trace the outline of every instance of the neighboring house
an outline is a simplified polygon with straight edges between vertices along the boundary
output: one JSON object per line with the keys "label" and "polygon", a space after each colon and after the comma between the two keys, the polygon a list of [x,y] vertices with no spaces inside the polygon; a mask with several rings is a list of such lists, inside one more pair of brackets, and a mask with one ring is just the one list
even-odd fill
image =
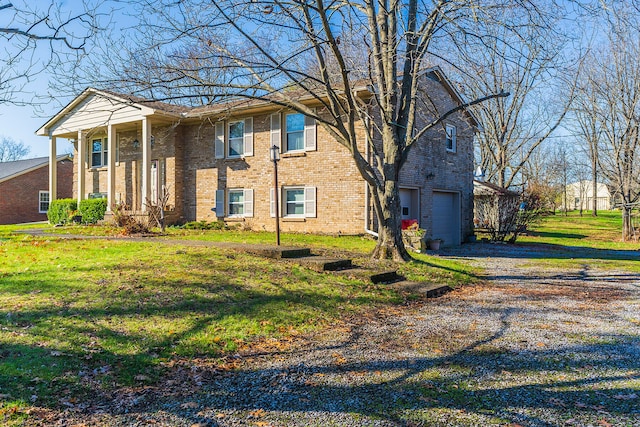
{"label": "neighboring house", "polygon": [[506,220],[513,212],[514,206],[517,208],[516,204],[519,204],[520,194],[506,189],[494,184],[475,179],[473,182],[474,190],[474,225],[476,229],[483,230],[497,230],[504,224],[510,222]]}
{"label": "neighboring house", "polygon": [[[147,204],[153,204],[163,186],[169,190],[169,220],[176,222],[221,219],[230,223],[241,223],[255,230],[275,230],[275,195],[270,147],[277,145],[282,153],[278,169],[281,230],[295,232],[358,234],[375,231],[376,223],[369,192],[348,151],[313,120],[263,100],[244,101],[193,108],[148,101],[141,98],[89,88],[41,127],[36,134],[49,137],[52,154],[59,138],[71,139],[75,146],[74,193],[78,199],[107,196],[110,208],[117,203],[124,203],[134,210],[144,210]],[[448,117],[443,125],[427,133],[412,152],[400,175],[402,219],[416,219],[429,236],[443,238],[447,244],[458,244],[472,232],[473,152],[472,142],[477,123],[467,111],[460,111]],[[438,68],[429,71],[422,88],[441,100],[440,111],[445,112],[464,102]],[[365,126],[361,122],[358,128],[362,153],[367,152]],[[320,109],[320,104],[309,99],[307,106]]]}
{"label": "neighboring house", "polygon": [[[568,210],[593,210],[593,182],[589,180],[580,181],[568,184],[566,189]],[[598,183],[596,187],[597,189],[597,210],[610,210],[612,206],[611,201],[612,197],[607,186],[602,183]],[[560,209],[565,210],[563,197],[563,205]]]}
{"label": "neighboring house", "polygon": [[[0,224],[9,224],[42,221],[47,220],[47,214],[50,198],[49,167],[50,161],[48,157],[36,158],[0,163]],[[73,163],[69,155],[56,156],[57,186],[56,198],[72,198]]]}

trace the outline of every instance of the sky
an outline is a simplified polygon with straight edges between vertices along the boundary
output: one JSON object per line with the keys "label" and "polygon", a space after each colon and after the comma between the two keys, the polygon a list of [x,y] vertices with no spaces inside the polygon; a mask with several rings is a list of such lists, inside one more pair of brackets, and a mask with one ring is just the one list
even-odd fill
{"label": "sky", "polygon": [[[0,137],[10,138],[18,142],[23,142],[30,150],[27,158],[43,157],[49,155],[48,137],[36,136],[35,132],[73,99],[66,97],[40,105],[36,108],[31,105],[23,105],[11,103],[0,103]],[[46,72],[41,72],[34,76],[21,93],[14,98],[18,101],[30,99],[33,94],[40,94],[48,92],[51,75]],[[110,4],[110,0],[53,0],[64,17],[66,13],[76,13],[83,10],[83,3],[92,4],[103,3],[103,11],[111,10],[114,3],[118,3],[120,8],[123,3],[114,2]],[[25,28],[16,18],[15,10],[5,9],[0,12],[0,27],[5,28]],[[49,1],[38,0],[11,0],[16,9],[20,9],[47,8]],[[14,42],[0,37],[0,55],[10,58]],[[64,142],[58,145],[58,153],[64,153],[69,152],[70,146]],[[44,50],[35,53],[43,58],[48,57],[48,51]],[[12,65],[11,71],[21,70],[24,64]],[[38,29],[39,34],[45,34],[47,30],[43,27]],[[45,41],[39,49],[48,49],[47,43]],[[118,14],[118,21],[125,19],[123,15]],[[6,67],[0,70],[6,72]],[[113,17],[113,13],[108,14]]]}

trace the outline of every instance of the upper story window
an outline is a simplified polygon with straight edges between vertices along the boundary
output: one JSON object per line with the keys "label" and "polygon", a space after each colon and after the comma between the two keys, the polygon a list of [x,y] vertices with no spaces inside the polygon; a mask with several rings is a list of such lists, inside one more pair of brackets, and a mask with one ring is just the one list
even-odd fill
{"label": "upper story window", "polygon": [[286,151],[299,151],[305,149],[305,142],[304,138],[305,134],[305,119],[304,115],[298,113],[286,115]]}
{"label": "upper story window", "polygon": [[457,131],[455,126],[451,125],[446,125],[446,151],[451,152],[456,152],[456,137]]}
{"label": "upper story window", "polygon": [[244,121],[236,121],[234,122],[230,122],[228,126],[228,157],[238,157],[244,155]]}
{"label": "upper story window", "polygon": [[242,120],[238,120],[227,122],[220,121],[215,124],[215,159],[232,158],[239,158],[247,156],[253,156],[253,118],[249,117]]}
{"label": "upper story window", "polygon": [[107,138],[105,137],[103,138],[95,138],[91,139],[91,167],[100,167],[108,165],[108,149]]}
{"label": "upper story window", "polygon": [[271,129],[270,134],[270,145],[279,147],[282,153],[292,152],[304,154],[305,151],[317,151],[316,120],[312,117],[297,113],[287,113],[283,114],[279,112],[271,115],[270,120]]}

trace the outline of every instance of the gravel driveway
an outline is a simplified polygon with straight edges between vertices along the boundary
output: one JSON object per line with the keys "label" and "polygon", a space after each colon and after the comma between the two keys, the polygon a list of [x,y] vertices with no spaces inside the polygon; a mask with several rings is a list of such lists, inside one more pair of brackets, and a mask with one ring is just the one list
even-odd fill
{"label": "gravel driveway", "polygon": [[[478,244],[444,252],[441,256],[461,257],[483,268],[488,279],[481,285],[456,290],[442,297],[351,320],[322,333],[288,342],[265,342],[260,349],[242,353],[228,360],[229,370],[216,369],[206,361],[191,361],[176,365],[162,386],[122,390],[101,398],[104,404],[31,418],[32,425],[191,426],[389,426],[485,425],[538,426],[566,425],[585,426],[640,426],[640,273],[598,270],[581,260],[569,268],[544,270],[531,262],[542,253],[517,247]],[[557,254],[567,259],[580,254]]]}

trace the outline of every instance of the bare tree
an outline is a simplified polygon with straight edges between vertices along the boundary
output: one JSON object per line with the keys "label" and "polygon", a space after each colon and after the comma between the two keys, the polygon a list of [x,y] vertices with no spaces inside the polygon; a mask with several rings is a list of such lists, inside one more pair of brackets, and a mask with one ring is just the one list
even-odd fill
{"label": "bare tree", "polygon": [[592,119],[597,121],[597,131],[599,135],[598,156],[603,175],[613,187],[623,213],[623,224],[622,237],[624,241],[630,239],[634,231],[630,220],[633,207],[640,199],[640,137],[639,133],[640,119],[640,36],[629,23],[638,21],[629,18],[629,10],[611,9],[608,14],[610,29],[607,39],[591,58],[593,65],[589,70],[590,88],[594,100],[590,102]]}
{"label": "bare tree", "polygon": [[[472,101],[448,111],[437,110],[436,103],[418,89],[421,76],[444,49],[463,45],[463,39],[491,41],[495,36],[494,26],[504,26],[506,33],[516,33],[528,28],[527,37],[540,37],[548,27],[546,11],[528,2],[440,0],[430,1],[407,0],[402,2],[382,0],[331,2],[320,0],[206,1],[138,0],[136,14],[143,18],[122,57],[110,56],[117,72],[101,81],[113,87],[128,87],[130,92],[160,100],[178,100],[206,103],[228,97],[260,98],[311,117],[349,151],[360,173],[369,185],[379,226],[379,238],[373,257],[378,258],[409,259],[401,238],[398,175],[414,147],[424,141],[429,130],[438,128],[447,117],[486,100],[504,97],[503,87],[486,87],[473,96]],[[357,134],[359,123],[370,123],[365,139]],[[314,110],[299,100],[306,98],[322,106]],[[481,49],[496,50],[496,44],[486,42]],[[362,87],[369,87],[367,98],[362,96]],[[353,58],[354,53],[366,59]]]}
{"label": "bare tree", "polygon": [[[579,61],[579,53],[565,49],[572,37],[561,30],[566,28],[561,6],[543,2],[539,7],[555,7],[556,13],[545,15],[544,27],[547,33],[541,34],[539,28],[527,27],[516,33],[512,32],[508,26],[491,27],[491,36],[465,43],[453,68],[459,71],[461,83],[467,95],[473,97],[497,90],[506,90],[512,95],[506,98],[495,98],[474,106],[473,111],[483,127],[476,140],[478,146],[479,162],[485,174],[485,179],[504,188],[523,183],[521,173],[532,155],[553,135],[565,118],[573,97],[575,68]],[[506,15],[515,12],[511,10],[505,10]]]}
{"label": "bare tree", "polygon": [[5,162],[19,160],[25,157],[29,154],[30,149],[22,142],[17,142],[11,138],[5,137],[0,137],[0,162]]}
{"label": "bare tree", "polygon": [[72,8],[64,7],[62,2],[57,0],[30,2],[21,2],[17,5],[9,1],[0,1],[0,17],[3,23],[0,27],[0,35],[2,54],[0,61],[0,103],[8,103],[21,104],[32,103],[33,99],[23,99],[19,96],[28,91],[28,86],[36,76],[54,65],[66,62],[73,56],[82,55],[88,42],[99,29],[97,24],[99,0],[84,0],[81,4],[75,3]]}
{"label": "bare tree", "polygon": [[597,217],[597,187],[598,189],[599,158],[602,130],[598,112],[600,108],[598,96],[598,88],[599,84],[593,80],[600,73],[594,69],[596,57],[590,52],[585,62],[587,65],[579,79],[579,86],[576,94],[576,98],[572,108],[574,127],[582,142],[583,150],[589,160],[591,173],[592,189],[592,215]]}
{"label": "bare tree", "polygon": [[530,157],[523,167],[522,171],[523,187],[531,194],[536,196],[541,207],[555,214],[557,207],[562,205],[564,191],[563,184],[563,164],[559,161],[554,147],[548,144],[543,144],[540,148],[531,153]]}

